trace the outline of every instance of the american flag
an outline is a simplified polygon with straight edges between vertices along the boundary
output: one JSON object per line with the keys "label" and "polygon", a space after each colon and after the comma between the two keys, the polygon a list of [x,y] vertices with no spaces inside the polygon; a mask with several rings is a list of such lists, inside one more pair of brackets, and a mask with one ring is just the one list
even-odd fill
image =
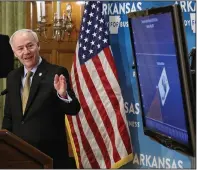
{"label": "american flag", "polygon": [[79,38],[77,43],[74,61],[71,72],[71,83],[74,91],[80,102],[81,106],[80,113],[76,116],[67,116],[66,123],[69,128],[71,137],[71,142],[74,149],[74,154],[78,168],[118,168],[123,165],[132,160],[132,149],[128,127],[124,110],[124,106],[114,61],[110,48],[109,41],[109,29],[105,21],[104,16],[102,13],[102,3],[98,1],[90,1],[85,4]]}

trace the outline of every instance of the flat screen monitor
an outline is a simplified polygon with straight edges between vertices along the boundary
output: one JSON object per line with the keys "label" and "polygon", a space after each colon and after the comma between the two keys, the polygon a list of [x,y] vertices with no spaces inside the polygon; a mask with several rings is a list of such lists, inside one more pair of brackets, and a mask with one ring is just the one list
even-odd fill
{"label": "flat screen monitor", "polygon": [[194,96],[189,65],[189,61],[186,41],[183,22],[181,9],[179,5],[173,5],[162,7],[149,9],[142,11],[133,12],[128,14],[129,25],[133,55],[136,72],[137,81],[139,93],[139,97],[142,114],[143,126],[145,135],[149,136],[164,145],[170,148],[184,153],[190,155],[195,155],[195,121],[193,117],[196,114]]}

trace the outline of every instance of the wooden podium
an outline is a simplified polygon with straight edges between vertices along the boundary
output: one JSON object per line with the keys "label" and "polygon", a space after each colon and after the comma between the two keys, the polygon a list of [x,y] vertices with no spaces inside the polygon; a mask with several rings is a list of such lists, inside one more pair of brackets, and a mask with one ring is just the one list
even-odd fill
{"label": "wooden podium", "polygon": [[0,130],[0,169],[52,169],[53,167],[53,162],[52,158],[48,156],[34,147],[10,132],[6,130]]}

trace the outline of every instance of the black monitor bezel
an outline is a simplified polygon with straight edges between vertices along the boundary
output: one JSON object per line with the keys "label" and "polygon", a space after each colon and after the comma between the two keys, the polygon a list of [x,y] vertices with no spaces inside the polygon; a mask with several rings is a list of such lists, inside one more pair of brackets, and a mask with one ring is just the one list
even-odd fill
{"label": "black monitor bezel", "polygon": [[[142,120],[144,132],[145,135],[149,136],[166,147],[179,151],[183,153],[191,156],[195,156],[196,152],[195,148],[196,143],[195,126],[194,114],[196,114],[194,96],[195,95],[193,91],[192,82],[189,65],[187,45],[185,33],[182,13],[180,5],[173,4],[175,5],[164,6],[164,7],[153,8],[141,11],[134,12],[128,13],[128,19],[130,32],[132,51],[133,49],[133,58],[135,66],[139,98],[141,112],[142,114]],[[181,84],[182,96],[184,108],[189,141],[188,142],[189,146],[185,145],[174,139],[170,137],[159,132],[153,130],[147,127],[145,123],[145,115],[143,109],[143,103],[141,95],[140,83],[139,82],[138,71],[135,52],[135,48],[133,43],[134,41],[131,19],[134,18],[152,15],[159,14],[163,13],[170,13],[172,17],[173,25],[173,31],[175,42],[176,52],[177,56],[177,63],[179,71],[179,76]]]}

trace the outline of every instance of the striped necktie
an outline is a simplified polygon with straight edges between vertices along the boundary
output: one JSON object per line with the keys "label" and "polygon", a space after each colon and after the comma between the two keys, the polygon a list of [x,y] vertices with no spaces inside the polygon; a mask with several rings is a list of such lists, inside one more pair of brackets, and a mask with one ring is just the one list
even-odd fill
{"label": "striped necktie", "polygon": [[22,93],[22,103],[23,115],[25,111],[25,110],[29,95],[30,89],[30,79],[33,74],[33,72],[29,71],[28,71],[26,75],[26,78]]}

